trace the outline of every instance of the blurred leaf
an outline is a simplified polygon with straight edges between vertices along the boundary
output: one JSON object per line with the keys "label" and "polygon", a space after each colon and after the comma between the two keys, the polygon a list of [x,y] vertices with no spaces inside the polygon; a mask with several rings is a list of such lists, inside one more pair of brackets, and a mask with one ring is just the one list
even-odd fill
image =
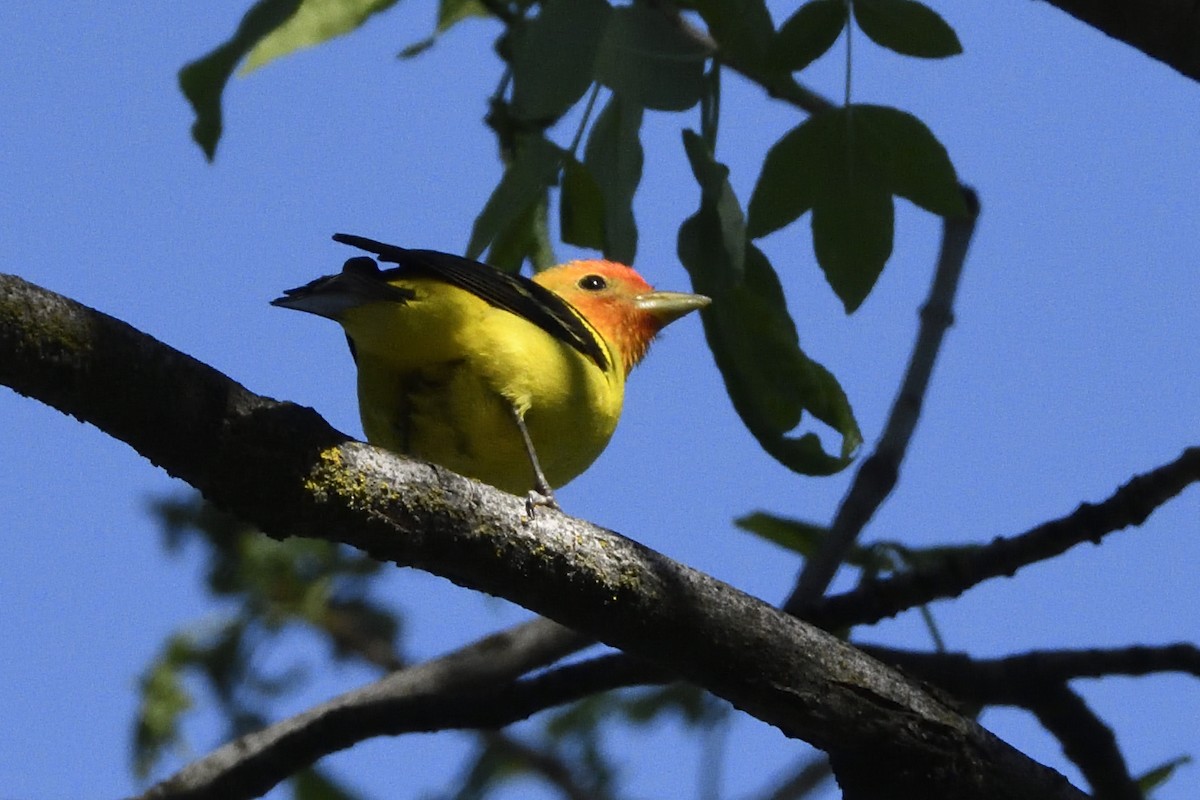
{"label": "blurred leaf", "polygon": [[613,10],[595,62],[595,78],[618,93],[646,108],[673,111],[687,110],[698,102],[703,90],[703,70],[708,54],[703,45],[690,38],[661,12],[638,5],[620,7]]}
{"label": "blurred leaf", "polygon": [[296,12],[282,24],[260,40],[250,53],[241,71],[246,74],[278,58],[351,32],[363,24],[369,17],[394,5],[397,0],[302,0]]}
{"label": "blurred leaf", "polygon": [[621,712],[629,722],[643,725],[658,721],[665,714],[677,714],[684,723],[691,725],[710,725],[726,717],[731,708],[727,703],[718,700],[706,691],[690,683],[677,682],[661,687],[623,694],[618,701]]}
{"label": "blurred leaf", "polygon": [[962,53],[961,44],[954,30],[931,8],[914,0],[855,0],[853,7],[855,18],[863,32],[875,43],[904,55],[927,58],[942,58]]}
{"label": "blurred leaf", "polygon": [[193,108],[196,118],[191,129],[193,139],[202,149],[209,161],[213,159],[223,128],[221,103],[223,90],[238,63],[262,39],[281,25],[296,12],[301,0],[259,0],[243,17],[233,37],[205,56],[184,66],[178,74],[181,90]]}
{"label": "blurred leaf", "polygon": [[442,0],[439,4],[436,32],[441,33],[447,31],[459,22],[472,17],[488,17],[489,13],[485,4],[480,0]]}
{"label": "blurred leaf", "polygon": [[717,43],[725,62],[736,64],[740,68],[755,72],[766,69],[766,57],[774,30],[774,25],[764,0],[694,0],[681,4],[698,11],[708,28],[709,34]]}
{"label": "blurred leaf", "polygon": [[830,49],[840,36],[847,23],[847,9],[845,0],[813,0],[801,6],[780,28],[770,47],[770,64],[774,69],[790,72],[802,70]]}
{"label": "blurred leaf", "polygon": [[626,264],[633,264],[637,248],[638,232],[632,208],[632,202],[641,178],[643,165],[643,152],[639,137],[643,114],[642,107],[614,91],[591,129],[585,151],[584,162],[597,184],[604,202],[604,243],[602,249],[607,258]]}
{"label": "blurred leaf", "polygon": [[828,526],[780,517],[764,512],[756,512],[733,520],[735,524],[742,529],[808,558],[814,554],[828,535]]}
{"label": "blurred leaf", "polygon": [[612,11],[606,0],[546,0],[536,18],[520,21],[512,33],[513,109],[519,117],[532,120],[556,119],[580,99],[592,82],[593,66]]}
{"label": "blurred leaf", "polygon": [[1149,770],[1136,778],[1136,784],[1145,797],[1149,797],[1151,791],[1166,783],[1171,778],[1178,767],[1192,763],[1193,759],[1188,755],[1183,755],[1163,763]]}
{"label": "blurred leaf", "polygon": [[[813,556],[830,533],[828,526],[775,515],[759,511],[738,518],[733,522],[740,528],[806,557]],[[845,564],[868,571],[873,575],[893,570],[895,562],[891,557],[878,551],[874,544],[853,546],[845,558]]]}
{"label": "blurred leaf", "polygon": [[872,289],[892,249],[894,211],[891,196],[900,195],[933,212],[952,217],[966,212],[953,167],[942,145],[918,119],[897,109],[867,105],[856,105],[817,113],[782,137],[769,151],[749,206],[748,233],[756,239],[786,225],[811,208],[816,257],[828,281],[850,313],[858,307]]}
{"label": "blurred leaf", "polygon": [[550,241],[548,227],[548,193],[544,191],[527,209],[513,220],[510,225],[498,234],[489,249],[488,262],[497,267],[512,272],[519,271],[524,260],[528,259],[535,270],[541,270],[553,265],[556,261]]}
{"label": "blurred leaf", "polygon": [[564,166],[560,203],[560,224],[562,241],[573,245],[603,251],[605,243],[605,217],[604,198],[588,167],[571,157]]}
{"label": "blurred leaf", "polygon": [[363,796],[354,792],[337,782],[324,772],[312,767],[300,770],[292,776],[291,781],[294,800],[359,800]]}
{"label": "blurred leaf", "polygon": [[566,156],[564,151],[544,138],[531,136],[522,139],[515,158],[508,167],[474,223],[466,254],[468,258],[477,259],[500,234],[507,231],[543,197],[547,189],[556,182],[559,170]]}
{"label": "blurred leaf", "polygon": [[192,707],[193,701],[182,680],[182,669],[190,662],[191,646],[188,637],[177,634],[170,638],[160,656],[147,667],[139,682],[140,700],[134,730],[134,771],[139,778],[145,778],[152,770],[167,749],[179,745],[181,741],[180,722],[184,713]]}
{"label": "blurred leaf", "polygon": [[[832,474],[849,464],[862,439],[846,397],[830,373],[803,353],[775,271],[760,250],[748,244],[731,214],[723,221],[718,206],[723,198],[732,198],[725,166],[716,162],[699,136],[689,130],[684,132],[685,147],[702,191],[701,209],[680,227],[678,245],[680,259],[689,272],[696,290],[713,298],[713,305],[702,313],[705,334],[736,410],[764,450],[790,469],[803,474]],[[826,454],[817,435],[809,432],[795,439],[787,436],[800,422],[805,409],[838,432],[843,439],[839,456]],[[739,274],[733,255],[741,246],[745,271]]]}
{"label": "blurred leaf", "polygon": [[478,751],[461,784],[450,796],[457,800],[482,800],[493,789],[513,778],[526,774],[529,770],[527,763],[518,757],[511,749],[500,746],[493,741],[487,744]]}
{"label": "blurred leaf", "polygon": [[438,11],[438,16],[435,32],[431,35],[405,47],[399,52],[397,57],[403,59],[412,59],[432,47],[440,36],[461,21],[473,17],[486,17],[490,15],[481,0],[441,0]]}
{"label": "blurred leaf", "polygon": [[432,35],[406,46],[399,51],[397,58],[406,60],[414,58],[420,55],[429,49],[437,42],[437,35]]}

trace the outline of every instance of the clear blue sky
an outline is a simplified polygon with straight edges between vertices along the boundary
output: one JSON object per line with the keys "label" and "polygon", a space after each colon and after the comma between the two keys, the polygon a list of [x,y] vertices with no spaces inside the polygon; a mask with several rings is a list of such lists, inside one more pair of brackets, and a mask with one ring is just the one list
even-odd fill
{"label": "clear blue sky", "polygon": [[[418,247],[460,251],[500,168],[481,118],[498,73],[489,24],[468,22],[415,62],[396,62],[395,51],[429,33],[434,3],[406,2],[345,40],[289,58],[231,85],[226,98],[226,133],[213,166],[189,140],[190,112],[176,88],[176,70],[230,35],[246,1],[199,4],[0,4],[0,228],[5,270],[114,315],[227,373],[254,391],[314,406],[338,428],[359,435],[350,359],[336,327],[267,306],[278,291],[337,268],[347,253],[328,236],[344,230]],[[967,54],[944,63],[898,59],[856,40],[855,100],[895,104],[922,117],[947,146],[963,180],[978,188],[984,209],[949,337],[898,490],[866,534],[908,543],[983,542],[1062,515],[1197,443],[1200,378],[1198,209],[1200,86],[1043,4],[1011,1],[998,4],[934,3],[959,32]],[[0,389],[0,501],[7,529],[0,569],[0,794],[16,798],[114,797],[133,792],[128,745],[137,676],[169,631],[214,613],[199,591],[197,553],[167,559],[145,508],[148,499],[184,489],[119,442],[28,399]],[[797,479],[761,453],[732,410],[694,318],[671,328],[632,379],[623,424],[600,462],[559,495],[564,506],[771,601],[785,597],[797,568],[791,556],[734,529],[732,518],[757,509],[827,521],[849,479]],[[1146,524],[933,607],[950,648],[990,656],[1048,647],[1120,646],[1198,639],[1199,491],[1192,489]],[[840,376],[870,443],[877,436],[906,357],[937,246],[937,222],[901,203],[895,255],[861,311],[847,319],[814,265],[805,220],[767,239],[807,351]],[[1200,757],[1200,687],[1195,679],[1164,676],[1076,684],[1115,730],[1135,773],[1185,752]],[[644,136],[649,159],[636,207],[642,232],[637,267],[660,288],[687,288],[674,251],[676,228],[699,200],[679,142],[679,129],[699,124],[693,114],[650,114]],[[326,763],[371,797],[418,797],[455,775],[465,738],[453,734],[370,743]],[[388,589],[410,609],[413,654],[434,655],[526,614],[412,571],[398,571]],[[720,152],[745,203],[764,150],[799,118],[733,78],[725,93]],[[623,737],[611,749],[641,796],[690,796],[697,756],[666,725],[643,740]],[[772,729],[744,719],[733,729],[726,794],[743,797],[801,750]],[[988,712],[983,723],[1024,751],[1067,772],[1057,746],[1020,712]],[[862,640],[928,647],[915,614],[861,633]],[[313,702],[367,680],[368,673],[345,669],[317,675],[299,703]],[[812,69],[812,85],[840,96],[841,50]],[[267,664],[322,663],[308,642],[262,655]],[[1200,766],[1185,767],[1159,798],[1193,797]],[[213,721],[201,714],[189,727],[196,755],[212,749]]]}

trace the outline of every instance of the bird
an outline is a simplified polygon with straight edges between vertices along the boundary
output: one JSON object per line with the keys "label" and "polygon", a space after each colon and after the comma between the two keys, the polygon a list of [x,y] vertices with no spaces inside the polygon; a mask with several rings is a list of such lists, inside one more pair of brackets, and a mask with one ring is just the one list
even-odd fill
{"label": "bird", "polygon": [[[321,277],[271,300],[272,305],[307,312],[336,321],[343,327],[357,368],[357,391],[362,427],[370,444],[444,467],[516,495],[525,495],[530,516],[537,506],[559,507],[552,492],[585,471],[606,447],[621,415],[626,380],[663,327],[712,301],[703,295],[655,290],[633,268],[608,260],[576,260],[523,277],[468,258],[430,250],[410,249],[340,232],[332,239],[374,255],[349,257],[340,273]],[[382,270],[378,263],[397,265]]]}

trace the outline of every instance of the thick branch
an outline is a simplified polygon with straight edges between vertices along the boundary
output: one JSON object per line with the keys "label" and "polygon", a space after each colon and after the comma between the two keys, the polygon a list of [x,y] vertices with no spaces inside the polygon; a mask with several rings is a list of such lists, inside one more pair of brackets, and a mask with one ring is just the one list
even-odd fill
{"label": "thick branch", "polygon": [[257,396],[213,370],[112,319],[15,278],[0,276],[0,382],[92,423],[128,443],[157,464],[201,490],[211,501],[276,537],[305,536],[349,544],[382,561],[421,568],[466,586],[504,597],[693,682],[763,720],[832,754],[869,754],[872,773],[889,776],[897,793],[936,797],[1080,797],[1062,776],[1028,759],[905,678],[830,635],[610,531],[548,511],[524,521],[523,500],[430,465],[416,463],[348,439],[307,409]]}
{"label": "thick branch", "polygon": [[1155,59],[1168,65],[1189,78],[1200,81],[1200,6],[1193,0],[1047,0],[1053,5],[1110,36],[1129,44]]}

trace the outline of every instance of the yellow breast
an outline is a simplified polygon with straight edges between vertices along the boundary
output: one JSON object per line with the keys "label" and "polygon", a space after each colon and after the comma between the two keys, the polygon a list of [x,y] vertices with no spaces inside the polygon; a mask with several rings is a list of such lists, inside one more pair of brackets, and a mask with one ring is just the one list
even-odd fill
{"label": "yellow breast", "polygon": [[618,353],[608,352],[608,370],[519,316],[494,307],[467,292],[431,279],[411,278],[402,282],[417,295],[409,303],[374,303],[351,310],[341,321],[357,352],[359,408],[366,437],[374,444],[438,464],[520,495],[534,488],[533,472],[512,413],[522,414],[549,483],[557,488],[584,471],[606,447],[621,413],[625,378]]}

